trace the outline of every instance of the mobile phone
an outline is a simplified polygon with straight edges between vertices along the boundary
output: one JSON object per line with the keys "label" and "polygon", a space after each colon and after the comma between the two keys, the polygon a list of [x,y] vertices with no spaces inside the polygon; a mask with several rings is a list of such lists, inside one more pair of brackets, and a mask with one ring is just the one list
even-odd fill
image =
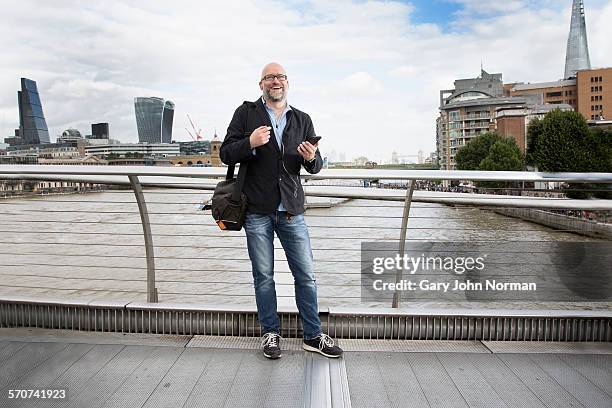
{"label": "mobile phone", "polygon": [[314,145],[320,141],[321,137],[322,136],[309,136],[305,139],[311,144]]}

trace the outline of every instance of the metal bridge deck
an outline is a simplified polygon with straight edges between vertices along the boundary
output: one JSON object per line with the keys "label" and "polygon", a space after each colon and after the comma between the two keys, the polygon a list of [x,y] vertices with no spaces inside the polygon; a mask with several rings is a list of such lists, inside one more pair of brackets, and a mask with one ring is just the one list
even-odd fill
{"label": "metal bridge deck", "polygon": [[[258,338],[127,334],[34,329],[0,328],[0,407],[263,407],[272,406],[295,407],[507,407],[612,407],[612,343],[532,343],[520,342],[340,340],[346,351],[344,359],[330,360],[301,351],[299,340],[289,339],[283,342],[283,357],[276,361],[266,360],[258,350]],[[43,388],[67,388],[67,400],[11,400],[7,398],[9,389],[38,389]]]}

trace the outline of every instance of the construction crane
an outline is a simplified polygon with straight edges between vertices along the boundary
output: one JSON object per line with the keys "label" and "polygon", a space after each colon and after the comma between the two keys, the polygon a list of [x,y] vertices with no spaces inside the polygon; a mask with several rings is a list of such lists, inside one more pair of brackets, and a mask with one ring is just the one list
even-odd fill
{"label": "construction crane", "polygon": [[191,137],[193,141],[198,141],[203,139],[202,134],[202,130],[201,128],[197,130],[189,114],[187,114],[187,117],[190,123],[193,130],[193,134],[186,128],[185,128]]}
{"label": "construction crane", "polygon": [[196,141],[197,140],[195,136],[188,130],[190,129],[185,128],[185,129],[190,136],[193,141]]}

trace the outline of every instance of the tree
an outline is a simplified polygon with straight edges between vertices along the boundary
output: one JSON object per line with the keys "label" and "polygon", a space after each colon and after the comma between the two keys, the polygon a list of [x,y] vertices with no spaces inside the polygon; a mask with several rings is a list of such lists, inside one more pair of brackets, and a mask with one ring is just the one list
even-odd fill
{"label": "tree", "polygon": [[[527,159],[530,164],[537,166],[539,170],[549,172],[612,172],[612,132],[598,130],[592,132],[583,116],[578,112],[555,109],[547,114],[542,120],[535,120],[528,126],[528,152]],[[612,196],[609,185],[570,184],[567,196],[574,198],[588,198],[593,192],[596,197],[606,198]],[[588,188],[601,191],[588,192]]]}
{"label": "tree", "polygon": [[[457,168],[461,170],[505,171],[519,171],[523,169],[524,163],[522,155],[518,146],[513,138],[504,138],[495,133],[487,132],[471,140],[463,147],[459,149],[456,156]],[[504,188],[511,187],[514,183],[500,182],[476,182],[475,184],[480,187],[491,188]]]}
{"label": "tree", "polygon": [[592,156],[591,168],[593,172],[612,172],[612,130],[604,130],[598,129],[591,132],[590,136],[587,140],[587,145],[591,146],[591,158]]}
{"label": "tree", "polygon": [[529,149],[529,158],[533,164],[537,165],[539,170],[549,172],[585,172],[590,171],[592,158],[591,154],[593,150],[592,141],[589,141],[591,133],[587,123],[580,113],[572,111],[563,111],[556,109],[547,114],[541,121],[529,126],[528,131],[528,139],[533,144]]}
{"label": "tree", "polygon": [[538,146],[542,132],[543,127],[542,122],[539,118],[534,118],[529,124],[527,130],[527,137],[526,160],[526,165],[536,166],[535,157],[536,146]]}
{"label": "tree", "polygon": [[523,159],[519,148],[514,139],[502,139],[492,145],[486,157],[480,162],[479,169],[487,171],[519,171],[523,170]]}
{"label": "tree", "polygon": [[491,132],[486,132],[472,139],[464,146],[459,149],[456,155],[457,170],[479,170],[481,161],[488,155],[490,149],[497,141],[502,140],[500,136]]}
{"label": "tree", "polygon": [[513,138],[504,138],[495,133],[487,132],[471,140],[456,153],[457,170],[478,170],[501,171],[519,171],[523,169],[523,159],[519,148]]}

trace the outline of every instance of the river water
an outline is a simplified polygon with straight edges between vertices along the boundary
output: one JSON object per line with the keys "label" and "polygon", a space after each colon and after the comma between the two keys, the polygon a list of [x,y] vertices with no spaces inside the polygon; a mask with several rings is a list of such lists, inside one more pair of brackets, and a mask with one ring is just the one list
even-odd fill
{"label": "river water", "polygon": [[[80,194],[12,198],[0,200],[0,295],[38,296],[50,298],[146,301],[146,263],[141,224],[137,206],[132,191],[109,190]],[[254,304],[251,272],[243,232],[222,232],[217,228],[209,214],[198,210],[198,205],[209,194],[188,190],[153,190],[145,192],[151,219],[156,258],[157,284],[160,302],[212,304]],[[361,243],[367,241],[399,240],[403,203],[362,200],[349,200],[330,208],[310,208],[306,214],[313,246],[320,306],[390,307],[384,302],[365,302],[361,301],[360,257]],[[408,241],[533,241],[597,241],[579,235],[555,230],[481,209],[452,207],[438,204],[414,203],[410,215]],[[456,298],[403,302],[403,308],[425,307],[609,309],[611,302],[535,302],[501,301],[477,302]],[[277,293],[281,305],[294,305],[292,278],[277,240],[275,254]]]}

